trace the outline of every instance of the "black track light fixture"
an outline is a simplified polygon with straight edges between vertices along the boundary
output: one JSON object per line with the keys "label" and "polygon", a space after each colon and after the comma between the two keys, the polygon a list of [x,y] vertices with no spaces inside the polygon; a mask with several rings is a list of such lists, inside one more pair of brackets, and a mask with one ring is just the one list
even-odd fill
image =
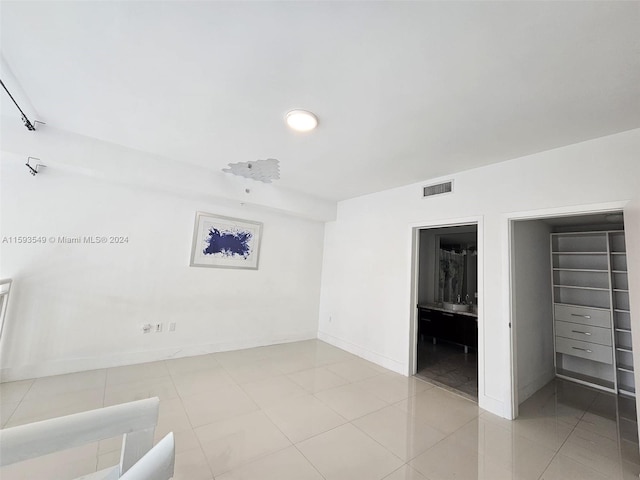
{"label": "black track light fixture", "polygon": [[31,122],[24,112],[18,104],[2,80],[0,78],[0,83],[12,101],[19,111],[22,117],[22,120],[27,129],[35,132],[36,128],[35,124],[39,123],[44,124],[46,123],[38,121]]}

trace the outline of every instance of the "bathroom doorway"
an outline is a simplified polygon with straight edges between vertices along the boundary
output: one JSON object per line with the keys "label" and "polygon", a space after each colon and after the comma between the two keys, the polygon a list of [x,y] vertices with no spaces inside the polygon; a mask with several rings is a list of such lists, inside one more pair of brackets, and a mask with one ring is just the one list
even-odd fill
{"label": "bathroom doorway", "polygon": [[477,401],[478,395],[478,224],[419,229],[417,236],[417,295],[416,369],[417,376]]}

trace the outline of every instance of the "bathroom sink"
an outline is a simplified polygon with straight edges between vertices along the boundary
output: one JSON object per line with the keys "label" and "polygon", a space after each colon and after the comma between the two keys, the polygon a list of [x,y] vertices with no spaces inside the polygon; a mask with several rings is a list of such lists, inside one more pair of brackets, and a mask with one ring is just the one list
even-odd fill
{"label": "bathroom sink", "polygon": [[457,303],[443,302],[443,308],[451,311],[458,312],[468,312],[470,306],[466,304]]}

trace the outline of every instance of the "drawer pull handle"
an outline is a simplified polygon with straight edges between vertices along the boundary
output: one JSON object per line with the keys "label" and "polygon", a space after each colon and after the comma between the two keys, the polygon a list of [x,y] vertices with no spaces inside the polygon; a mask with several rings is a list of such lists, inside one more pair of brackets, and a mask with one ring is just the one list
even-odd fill
{"label": "drawer pull handle", "polygon": [[448,313],[442,312],[442,315],[450,317],[452,317],[455,315]]}
{"label": "drawer pull handle", "polygon": [[592,318],[591,317],[590,315],[571,314],[571,316],[580,317],[588,319]]}
{"label": "drawer pull handle", "polygon": [[591,333],[589,332],[580,331],[572,330],[573,333],[583,334],[584,335],[591,336]]}
{"label": "drawer pull handle", "polygon": [[576,347],[572,347],[572,349],[583,351],[588,353],[592,353],[592,350],[583,348]]}

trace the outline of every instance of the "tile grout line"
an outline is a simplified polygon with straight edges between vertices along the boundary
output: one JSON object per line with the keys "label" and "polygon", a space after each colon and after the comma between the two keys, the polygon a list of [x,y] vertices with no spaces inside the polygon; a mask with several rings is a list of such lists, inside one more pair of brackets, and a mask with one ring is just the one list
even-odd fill
{"label": "tile grout line", "polygon": [[[578,422],[572,427],[570,432],[551,458],[538,478],[538,480],[544,480],[544,476],[551,464],[560,453],[560,451],[569,439],[586,413],[593,405],[597,398],[597,394],[587,408],[583,410],[583,411],[579,418]],[[588,466],[583,464],[582,462],[577,462],[585,467],[595,471],[595,470]],[[554,395],[557,402],[557,390]]]}
{"label": "tile grout line", "polygon": [[4,429],[4,425],[8,425],[13,419],[19,408],[25,400],[25,399],[35,384],[38,378],[33,378],[29,387],[21,397],[19,401],[11,414],[7,419],[5,423],[2,427]]}
{"label": "tile grout line", "polygon": [[[296,450],[300,451],[295,444],[273,421],[265,411],[266,410],[254,400],[245,389],[242,384],[235,379],[223,365],[219,366],[229,375],[233,382],[233,386],[238,387],[253,403],[258,409],[253,412],[261,412],[267,419],[291,444],[280,449],[257,456],[250,461],[222,473],[223,474],[227,473],[235,469],[255,462],[267,456],[281,451],[287,448],[296,447]],[[204,448],[199,436],[195,433],[195,429],[204,426],[194,427],[190,418],[185,408],[185,413],[198,442],[201,450],[207,461],[207,465],[214,479],[215,477],[208,460],[208,459],[204,453]],[[184,400],[174,383],[178,396],[184,409]],[[281,372],[278,374],[271,378],[281,377],[288,378],[287,374]],[[310,463],[313,468],[317,471],[317,468],[300,452],[306,460]],[[217,422],[212,422],[205,425],[210,425]],[[169,372],[171,376],[173,383],[173,375]],[[311,393],[305,390],[305,393],[309,394]],[[249,384],[253,382],[245,382]],[[294,383],[293,380],[288,379]],[[326,477],[319,474],[324,478]],[[311,368],[317,368],[316,366]],[[240,414],[235,416],[241,416]]]}
{"label": "tile grout line", "polygon": [[[358,429],[378,443],[384,448],[405,463],[395,470],[399,470],[404,465],[411,469],[415,470],[421,475],[427,478],[424,474],[411,466],[409,463],[419,456],[422,455],[435,447],[440,444],[460,430],[474,421],[478,420],[480,416],[480,413],[475,418],[471,419],[452,432],[447,434],[436,427],[430,424],[429,427],[444,435],[444,437],[438,441],[422,452],[410,459],[405,461],[396,455],[392,452],[386,447],[378,442],[375,438],[371,437],[367,432],[363,431],[356,425],[353,426]],[[399,407],[396,407],[397,404],[417,395],[418,394],[414,394],[404,399],[389,405],[394,408],[397,408],[409,416],[416,421],[420,421],[421,420],[410,412],[406,412]],[[452,393],[445,389],[442,389],[448,393]],[[439,386],[431,384],[435,388]],[[367,415],[362,416],[357,418],[361,418]],[[394,472],[390,472],[389,475],[392,473]]]}
{"label": "tile grout line", "polygon": [[[204,458],[212,479],[215,480],[215,476],[206,454],[199,436],[197,435],[196,430],[197,427],[194,426],[185,406],[183,397],[178,389],[175,384],[173,376],[171,372],[167,367],[172,384],[177,393],[177,397],[179,400],[188,422],[195,437],[198,443],[198,446]],[[175,467],[175,458],[174,460],[174,469]],[[177,453],[174,455],[177,456]]]}
{"label": "tile grout line", "polygon": [[293,444],[293,446],[312,467],[318,474],[322,479],[326,480],[326,478],[318,469],[306,456],[303,452],[299,449],[297,444]]}
{"label": "tile grout line", "polygon": [[[385,402],[385,406],[375,410],[376,411],[369,412],[355,419],[351,420],[345,418],[338,412],[315,395],[316,392],[311,392],[303,388],[306,394],[308,394],[328,408],[330,410],[346,421],[342,424],[304,439],[296,443],[274,422],[266,412],[264,408],[257,403],[242,386],[241,384],[237,383],[237,386],[241,388],[244,393],[254,402],[259,409],[258,411],[262,413],[291,444],[291,445],[275,451],[261,455],[243,465],[247,465],[265,457],[283,450],[292,446],[299,452],[320,475],[324,479],[326,479],[322,473],[318,471],[317,467],[310,461],[298,447],[298,444],[334,430],[348,424],[352,424],[359,432],[361,430],[355,425],[352,422],[357,419],[380,410],[389,406],[388,402],[381,400]],[[342,386],[355,384],[356,382],[332,372],[347,382],[345,385],[339,386],[333,388],[341,388]],[[397,458],[399,458],[395,454],[382,445],[379,445]],[[288,379],[288,373],[277,376],[283,376]],[[378,375],[374,375],[363,379],[372,378]],[[369,438],[371,438],[366,432],[362,432]],[[311,368],[323,368],[317,366]],[[306,370],[305,368],[298,371]],[[290,379],[289,380],[295,383],[297,383]],[[378,443],[375,439],[371,439]],[[381,376],[384,373],[380,373]],[[325,389],[330,391],[331,389]],[[237,468],[242,467],[240,466],[236,467]],[[232,469],[228,471],[234,470]]]}
{"label": "tile grout line", "polygon": [[[106,395],[107,382],[108,368],[105,368],[104,380],[103,391],[102,405],[103,409],[105,407]],[[96,458],[95,471],[97,472],[98,470],[100,454],[100,442],[99,440],[98,445],[96,451]]]}
{"label": "tile grout line", "polygon": [[[296,443],[293,442],[273,421],[265,411],[265,409],[254,400],[240,382],[233,377],[225,367],[225,366],[221,364],[222,369],[229,375],[233,382],[233,385],[239,388],[254,404],[257,408],[256,412],[261,412],[290,443],[290,445],[262,455],[254,458],[250,461],[222,473],[224,474],[246,465],[253,463],[269,455],[285,450],[286,448],[293,447],[297,450],[322,478],[326,480],[326,478],[321,474],[313,463],[301,452]],[[195,435],[201,450],[206,460],[213,479],[216,479],[207,457],[204,453],[204,448],[199,436],[196,433],[191,418],[184,407],[184,399],[182,395],[175,385],[173,375],[169,371],[174,387],[175,388],[188,420]],[[342,418],[345,418],[323,402],[312,393],[300,386],[305,392],[305,393],[310,395],[318,401],[319,401]],[[294,383],[298,383],[288,378],[289,374],[297,373],[297,371],[286,374],[281,371],[279,376],[286,378]],[[339,375],[337,375],[345,380],[347,385],[354,383],[349,380]],[[321,434],[318,434],[308,438],[312,438]],[[321,367],[315,366],[314,368],[319,368]],[[303,372],[304,369],[298,370]],[[244,382],[248,384],[252,382]],[[209,425],[216,422],[211,422]],[[345,421],[349,422],[346,418]],[[347,423],[340,425],[341,426]]]}

